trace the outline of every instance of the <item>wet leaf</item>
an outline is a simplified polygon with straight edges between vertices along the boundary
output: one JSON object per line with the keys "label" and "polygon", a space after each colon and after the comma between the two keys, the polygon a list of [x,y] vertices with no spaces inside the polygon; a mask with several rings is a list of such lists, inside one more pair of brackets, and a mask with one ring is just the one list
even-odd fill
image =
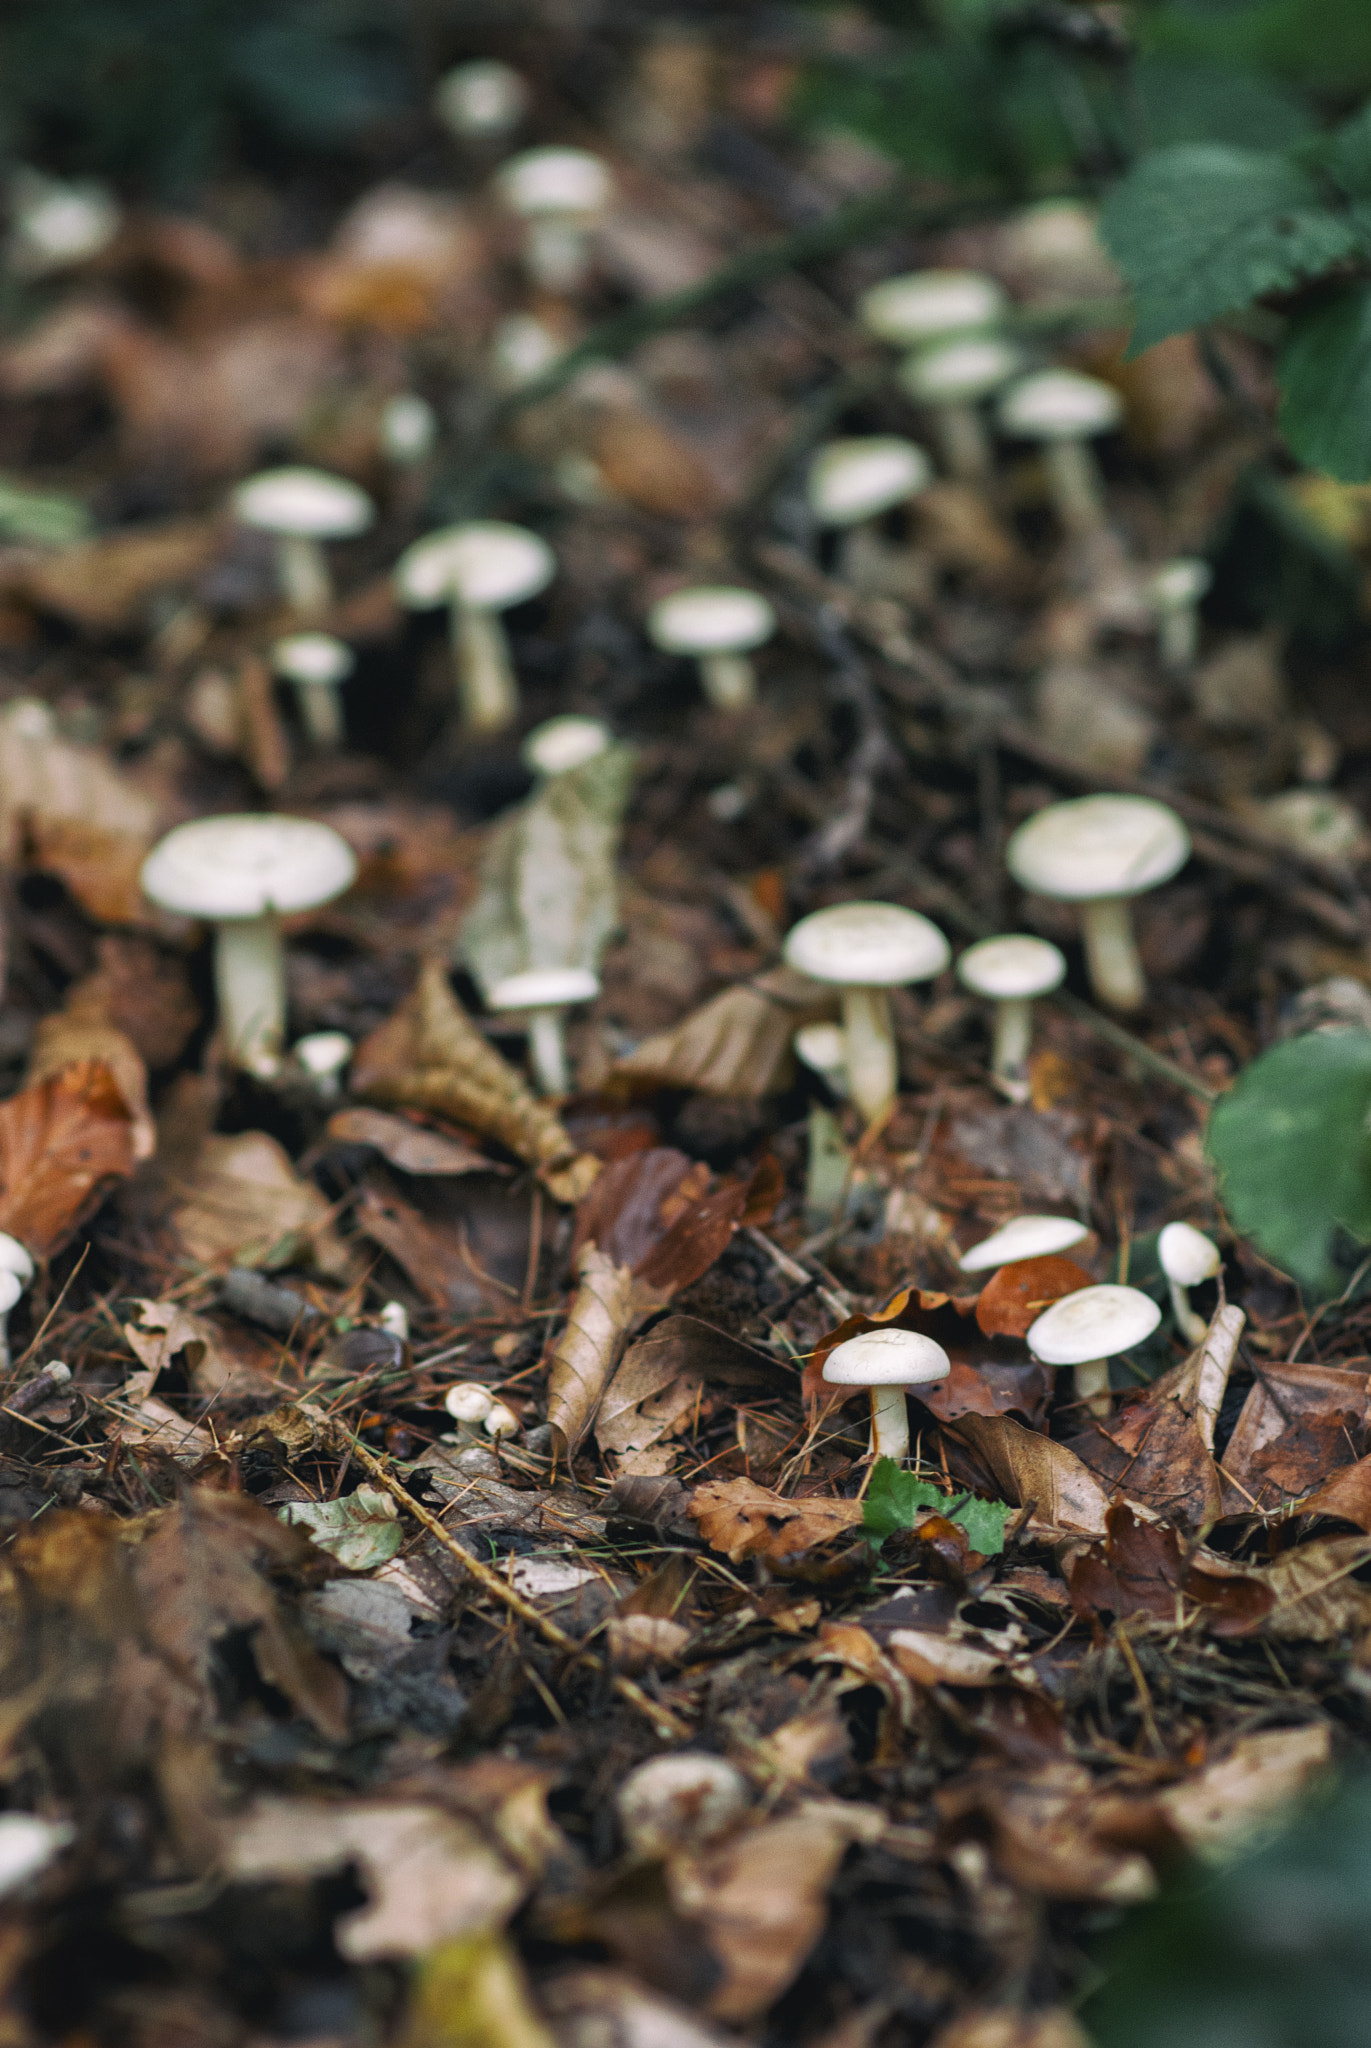
{"label": "wet leaf", "polygon": [[289,1503],[279,1510],[282,1520],[305,1529],[316,1547],[327,1552],[350,1571],[367,1572],[389,1561],[399,1550],[404,1537],[395,1502],[387,1492],[363,1485],[348,1495],[330,1501]]}
{"label": "wet leaf", "polygon": [[135,1158],[133,1121],[115,1076],[104,1062],[86,1060],[63,1068],[0,1103],[0,1228],[21,1240],[35,1256],[47,1257],[66,1242],[113,1182],[131,1172]]}

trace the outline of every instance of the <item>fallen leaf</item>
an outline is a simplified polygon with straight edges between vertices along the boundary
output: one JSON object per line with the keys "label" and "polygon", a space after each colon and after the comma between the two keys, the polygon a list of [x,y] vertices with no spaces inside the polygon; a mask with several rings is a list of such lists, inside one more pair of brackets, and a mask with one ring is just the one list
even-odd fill
{"label": "fallen leaf", "polygon": [[330,1226],[331,1207],[312,1184],[300,1178],[280,1142],[260,1130],[229,1135],[207,1134],[179,1185],[171,1220],[186,1255],[199,1265],[222,1269],[232,1265],[270,1269],[309,1259],[327,1273],[345,1269],[347,1254]]}
{"label": "fallen leaf", "polygon": [[780,968],[723,991],[668,1029],[643,1039],[614,1065],[614,1077],[727,1098],[759,1097],[785,1089],[794,1076],[793,1035],[802,1024],[833,1014],[831,995],[823,986],[789,968]]}
{"label": "fallen leaf", "polygon": [[[557,2048],[552,2037],[535,2011],[517,1953],[509,1942],[487,1935],[446,1941],[424,1955],[409,1994],[408,2007],[395,2038],[397,2048]],[[671,2048],[664,2041],[652,2048]]]}
{"label": "fallen leaf", "polygon": [[1000,1495],[1013,1506],[1033,1505],[1032,1523],[1076,1533],[1104,1535],[1109,1498],[1098,1480],[1069,1448],[1021,1425],[1008,1416],[967,1413],[949,1425],[955,1435],[967,1443],[990,1474]]}
{"label": "fallen leaf", "polygon": [[60,1073],[63,1069],[82,1063],[102,1064],[112,1075],[128,1115],[134,1160],[149,1159],[156,1149],[156,1130],[148,1105],[146,1067],[129,1038],[111,1022],[100,990],[81,982],[69,989],[65,1005],[40,1020],[31,1047],[26,1083],[32,1086]]}
{"label": "fallen leaf", "polygon": [[0,856],[16,868],[24,862],[59,877],[90,916],[105,923],[146,924],[153,918],[138,881],[143,861],[165,820],[152,798],[94,748],[75,745],[58,737],[45,708],[21,699],[0,712]]}
{"label": "fallen leaf", "polygon": [[623,1357],[601,1401],[595,1422],[595,1437],[602,1451],[621,1458],[647,1450],[684,1425],[697,1405],[702,1387],[710,1380],[771,1391],[793,1383],[793,1377],[771,1357],[748,1346],[692,1316],[669,1315],[633,1343]]}
{"label": "fallen leaf", "polygon": [[170,1367],[180,1368],[196,1393],[206,1399],[223,1393],[235,1377],[235,1367],[219,1350],[217,1332],[209,1322],[193,1314],[174,1301],[136,1300],[137,1317],[122,1324],[124,1336],[146,1371],[145,1391],[150,1393],[161,1373]]}
{"label": "fallen leaf", "polygon": [[1363,1642],[1371,1628],[1371,1590],[1350,1576],[1371,1560],[1371,1537],[1322,1537],[1284,1552],[1274,1563],[1251,1574],[1271,1595],[1272,1606],[1263,1623],[1263,1633],[1283,1640],[1355,1643]]}
{"label": "fallen leaf", "polygon": [[579,1281],[564,1330],[551,1357],[548,1376],[547,1415],[563,1456],[571,1458],[590,1428],[637,1311],[631,1272],[591,1244],[583,1248],[578,1263]]}
{"label": "fallen leaf", "polygon": [[1014,2009],[975,2010],[962,2014],[933,2036],[927,2048],[1093,2048],[1090,2040],[1072,2014],[1060,2006],[1051,2010],[1030,2012]]}
{"label": "fallen leaf", "polygon": [[389,1493],[363,1485],[347,1496],[321,1502],[290,1502],[278,1510],[283,1521],[305,1528],[312,1542],[349,1570],[363,1572],[375,1569],[395,1556],[404,1540],[396,1505]]}
{"label": "fallen leaf", "polygon": [[1010,1263],[999,1268],[981,1291],[976,1307],[976,1322],[984,1335],[1023,1337],[1044,1309],[1057,1300],[1092,1284],[1090,1275],[1068,1258],[1050,1255]]}
{"label": "fallen leaf", "polygon": [[405,1117],[378,1110],[357,1107],[340,1110],[330,1118],[324,1135],[333,1143],[363,1145],[376,1149],[396,1169],[414,1176],[458,1175],[473,1172],[507,1173],[510,1169],[453,1136],[424,1126]]}
{"label": "fallen leaf", "polygon": [[965,1414],[997,1415],[1012,1413],[1036,1430],[1042,1427],[1053,1392],[1053,1370],[1032,1359],[1009,1363],[977,1361],[974,1365],[954,1356],[946,1379],[917,1389],[919,1403],[941,1421],[950,1422]]}
{"label": "fallen leaf", "polygon": [[561,1971],[540,1986],[541,2003],[557,2027],[561,2048],[590,2048],[597,2042],[613,2043],[615,2048],[736,2048],[736,2036],[725,2036],[708,2027],[684,2008],[644,1989],[631,1975],[600,1967]]}
{"label": "fallen leaf", "polygon": [[1166,1787],[1156,1795],[1157,1804],[1187,1847],[1208,1861],[1220,1861],[1255,1847],[1331,1763],[1331,1731],[1328,1723],[1320,1722],[1299,1727],[1260,1731],[1238,1737],[1227,1754],[1178,1785]]}
{"label": "fallen leaf", "polygon": [[56,613],[86,631],[97,635],[116,634],[144,625],[143,611],[149,599],[161,591],[189,586],[209,566],[224,544],[224,528],[218,520],[197,518],[176,520],[123,530],[26,563],[9,584],[38,607]]}
{"label": "fallen leaf", "polygon": [[67,1066],[0,1103],[0,1228],[21,1240],[36,1257],[48,1257],[65,1243],[114,1181],[130,1173],[135,1160],[133,1123],[113,1072],[101,1062],[88,1060]]}
{"label": "fallen leaf", "polygon": [[453,1229],[433,1225],[391,1189],[378,1187],[368,1180],[359,1187],[353,1215],[359,1228],[391,1255],[431,1306],[459,1313],[503,1316],[509,1307],[509,1295],[478,1265],[460,1225]]}
{"label": "fallen leaf", "polygon": [[1335,1468],[1355,1462],[1371,1425],[1371,1380],[1364,1370],[1301,1363],[1289,1364],[1261,1361],[1254,1366],[1255,1379],[1223,1455],[1224,1505],[1228,1512],[1242,1512],[1244,1508],[1280,1509],[1328,1477]]}
{"label": "fallen leaf", "polygon": [[655,1146],[636,1150],[607,1164],[578,1205],[573,1243],[573,1256],[588,1242],[594,1242],[604,1255],[621,1265],[635,1268],[660,1241],[685,1206],[709,1188],[709,1168],[675,1148]]}
{"label": "fallen leaf", "polygon": [[708,1481],[695,1489],[688,1509],[704,1541],[736,1563],[746,1558],[759,1558],[782,1573],[803,1574],[814,1552],[861,1529],[863,1517],[862,1502],[814,1496],[788,1500],[744,1477],[726,1481]]}
{"label": "fallen leaf", "polygon": [[1097,1789],[1085,1766],[1063,1757],[1022,1773],[993,1764],[977,1764],[935,1795],[935,1804],[945,1823],[975,1819],[989,1826],[994,1860],[1013,1883],[1033,1895],[1070,1900],[1098,1900],[1120,1905],[1148,1898],[1157,1889],[1151,1867],[1143,1856],[1120,1848],[1102,1832]]}
{"label": "fallen leaf", "polygon": [[1290,1511],[1301,1516],[1319,1514],[1351,1522],[1366,1532],[1371,1533],[1371,1455],[1336,1471],[1302,1500]]}
{"label": "fallen leaf", "polygon": [[589,453],[609,490],[643,511],[659,517],[696,521],[715,517],[726,507],[730,497],[704,455],[662,418],[640,405],[616,405],[599,408],[589,433]]}
{"label": "fallen leaf", "polygon": [[1217,1569],[1222,1561],[1203,1554],[1204,1563],[1183,1554],[1176,1530],[1167,1523],[1139,1520],[1127,1502],[1115,1502],[1107,1511],[1105,1544],[1087,1547],[1072,1559],[1067,1574],[1073,1607],[1083,1617],[1107,1611],[1121,1618],[1140,1612],[1180,1627],[1188,1615],[1187,1601],[1198,1607],[1205,1627],[1216,1636],[1246,1634],[1271,1615],[1276,1595],[1256,1572]]}
{"label": "fallen leaf", "polygon": [[96,966],[69,988],[64,1007],[80,1015],[89,1008],[103,1020],[125,1035],[149,1070],[156,1071],[176,1066],[203,1014],[190,989],[183,958],[165,952],[143,935],[122,932],[104,934],[96,941]]}

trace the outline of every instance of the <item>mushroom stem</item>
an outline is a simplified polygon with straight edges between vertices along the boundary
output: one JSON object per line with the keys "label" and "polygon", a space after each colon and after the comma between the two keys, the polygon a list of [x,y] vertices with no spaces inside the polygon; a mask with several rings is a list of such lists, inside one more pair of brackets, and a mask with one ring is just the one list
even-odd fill
{"label": "mushroom stem", "polygon": [[336,684],[317,680],[296,680],[294,684],[298,712],[307,736],[314,745],[322,749],[335,749],[343,743],[344,731],[340,695]]}
{"label": "mushroom stem", "polygon": [[903,1465],[909,1450],[909,1423],[905,1388],[898,1384],[874,1386],[870,1389],[872,1419],[870,1453],[873,1458],[888,1457]]}
{"label": "mushroom stem", "polygon": [[1032,1022],[1032,1003],[1028,997],[1002,997],[996,1001],[993,1035],[992,1071],[997,1080],[1005,1084],[1007,1091],[1021,1099],[1027,1094],[1023,1079],[1031,1044]]}
{"label": "mushroom stem", "polygon": [[545,1096],[560,1097],[568,1093],[569,1081],[563,1023],[565,1011],[560,1007],[532,1009],[528,1018],[528,1039],[530,1060],[539,1089]]}
{"label": "mushroom stem", "polygon": [[1074,1383],[1077,1402],[1098,1420],[1108,1418],[1111,1402],[1108,1359],[1099,1359],[1077,1364],[1074,1369]]}
{"label": "mushroom stem", "polygon": [[983,481],[993,470],[991,442],[981,415],[975,406],[967,402],[948,401],[931,409],[929,423],[945,468],[954,478],[969,482]]}
{"label": "mushroom stem", "polygon": [[1091,984],[1101,1000],[1117,1010],[1134,1011],[1142,1007],[1146,994],[1146,985],[1133,934],[1129,899],[1120,897],[1104,897],[1081,903],[1081,926]]}
{"label": "mushroom stem", "polygon": [[1198,650],[1199,628],[1199,613],[1197,604],[1190,603],[1169,607],[1161,613],[1158,623],[1158,649],[1161,666],[1170,674],[1185,674],[1193,667]]}
{"label": "mushroom stem", "polygon": [[258,918],[225,920],[216,925],[214,972],[221,1032],[233,1064],[261,1074],[269,1074],[277,1066],[285,1030],[284,950],[279,920],[273,914]]}
{"label": "mushroom stem", "polygon": [[728,712],[738,712],[749,708],[757,702],[755,666],[747,655],[729,652],[704,655],[700,660],[700,672],[702,687],[707,700],[716,708]]}
{"label": "mushroom stem", "polygon": [[571,293],[584,284],[589,266],[587,233],[583,227],[570,218],[553,215],[534,219],[529,224],[525,247],[525,260],[530,280],[539,287],[552,293]]}
{"label": "mushroom stem", "polygon": [[881,1113],[897,1092],[898,1066],[889,993],[884,988],[845,988],[842,1003],[849,1090],[853,1101],[869,1124]]}
{"label": "mushroom stem", "polygon": [[1173,1312],[1177,1327],[1184,1340],[1192,1346],[1202,1343],[1207,1335],[1209,1326],[1205,1319],[1190,1307],[1187,1287],[1173,1278],[1169,1278],[1168,1283]]}
{"label": "mushroom stem", "polygon": [[493,733],[507,728],[518,715],[518,693],[504,630],[495,612],[455,601],[451,613],[451,632],[462,724],[472,734]]}
{"label": "mushroom stem", "polygon": [[292,610],[303,618],[316,618],[326,614],[333,602],[333,585],[324,550],[317,540],[308,535],[285,533],[277,535],[277,568],[281,588]]}
{"label": "mushroom stem", "polygon": [[840,1124],[832,1112],[820,1103],[813,1103],[809,1110],[805,1211],[806,1224],[812,1230],[820,1230],[832,1223],[841,1212],[852,1165],[851,1155],[843,1140]]}
{"label": "mushroom stem", "polygon": [[1098,531],[1106,524],[1102,487],[1097,464],[1087,442],[1075,439],[1057,439],[1044,443],[1043,456],[1050,492],[1064,527],[1072,534],[1086,534]]}

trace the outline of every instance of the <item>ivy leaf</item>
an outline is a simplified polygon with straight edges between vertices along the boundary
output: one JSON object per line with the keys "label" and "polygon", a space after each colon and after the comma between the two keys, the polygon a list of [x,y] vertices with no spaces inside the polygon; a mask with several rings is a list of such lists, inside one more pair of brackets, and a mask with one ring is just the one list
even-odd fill
{"label": "ivy leaf", "polygon": [[869,1540],[878,1551],[890,1535],[913,1527],[918,1510],[929,1509],[958,1524],[965,1531],[970,1546],[985,1556],[997,1555],[1004,1549],[1004,1529],[1014,1510],[1002,1502],[982,1500],[969,1494],[950,1498],[931,1482],[921,1480],[889,1458],[878,1459],[863,1504],[863,1526]]}
{"label": "ivy leaf", "polygon": [[1371,283],[1363,281],[1345,285],[1318,305],[1294,316],[1277,361],[1281,394],[1280,425],[1292,452],[1307,466],[1347,484],[1371,480]]}
{"label": "ivy leaf", "polygon": [[1211,1113],[1206,1146],[1220,1177],[1222,1197],[1233,1225],[1266,1257],[1315,1295],[1329,1296],[1341,1291],[1358,1256],[1347,1257],[1347,1237],[1359,1247],[1371,1242],[1371,1141],[1366,1124],[1371,1105],[1371,1031],[1312,1033],[1271,1047],[1243,1071]]}

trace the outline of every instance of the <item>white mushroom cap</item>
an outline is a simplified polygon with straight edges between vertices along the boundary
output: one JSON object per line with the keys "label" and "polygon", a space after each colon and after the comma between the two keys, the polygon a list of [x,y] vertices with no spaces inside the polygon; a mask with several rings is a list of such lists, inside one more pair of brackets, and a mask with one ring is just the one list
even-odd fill
{"label": "white mushroom cap", "polygon": [[870,519],[904,502],[927,487],[932,478],[932,466],[925,452],[912,442],[896,436],[870,436],[836,440],[817,451],[808,471],[807,488],[809,503],[816,517],[827,525],[842,526]]}
{"label": "white mushroom cap", "polygon": [[1022,438],[1039,440],[1078,439],[1113,431],[1120,423],[1123,412],[1121,397],[1111,384],[1065,368],[1036,372],[1009,388],[999,403],[999,418],[1004,431]]}
{"label": "white mushroom cap", "polygon": [[853,902],[834,905],[811,914],[792,927],[782,950],[787,964],[818,980],[846,987],[895,987],[934,977],[948,965],[951,951],[941,931],[926,918],[900,906],[876,902]]}
{"label": "white mushroom cap", "polygon": [[748,589],[724,586],[701,586],[673,592],[653,606],[646,621],[649,638],[664,651],[684,655],[742,652],[763,644],[775,632],[777,621],[774,609],[764,596]]}
{"label": "white mushroom cap", "polygon": [[292,682],[329,684],[342,681],[355,667],[355,656],[347,644],[331,635],[319,632],[306,632],[286,636],[273,643],[271,650],[272,665],[276,672]]}
{"label": "white mushroom cap", "polygon": [[613,744],[613,733],[603,721],[587,716],[567,714],[544,721],[526,736],[521,749],[523,763],[535,773],[550,776],[566,773],[599,756]]}
{"label": "white mushroom cap", "polygon": [[271,532],[325,540],[353,536],[369,528],[375,516],[372,500],[359,486],[345,479],[312,468],[286,467],[260,473],[235,488],[230,501],[233,514],[242,524]]}
{"label": "white mushroom cap", "polygon": [[494,1403],[490,1391],[483,1386],[473,1383],[460,1383],[451,1387],[444,1398],[444,1406],[448,1414],[458,1421],[483,1422],[490,1413]]}
{"label": "white mushroom cap", "polygon": [[307,1034],[295,1042],[291,1052],[298,1064],[315,1079],[328,1080],[339,1074],[352,1057],[354,1046],[352,1038],[341,1030],[325,1030]]}
{"label": "white mushroom cap", "polygon": [[12,1272],[25,1286],[31,1281],[35,1272],[34,1262],[26,1247],[16,1238],[6,1233],[0,1233],[0,1271]]}
{"label": "white mushroom cap", "polygon": [[493,1438],[502,1438],[519,1433],[521,1426],[518,1416],[503,1402],[493,1399],[490,1408],[483,1420],[483,1429]]}
{"label": "white mushroom cap", "polygon": [[1199,557],[1177,557],[1163,564],[1147,581],[1146,594],[1156,610],[1163,611],[1181,608],[1198,602],[1208,591],[1212,583],[1212,571],[1208,562]]}
{"label": "white mushroom cap", "polygon": [[589,969],[553,966],[526,970],[503,978],[488,992],[489,1007],[498,1010],[524,1010],[560,1007],[592,1001],[600,992],[599,978]]}
{"label": "white mushroom cap", "polygon": [[142,890],[157,906],[181,915],[212,920],[258,918],[271,912],[290,913],[314,908],[340,895],[354,881],[357,863],[348,843],[332,828],[316,821],[269,814],[241,814],[210,817],[179,826],[166,835],[146,858],[141,875]]}
{"label": "white mushroom cap", "polygon": [[1181,819],[1167,806],[1147,797],[1100,794],[1050,805],[1032,816],[1012,834],[1004,853],[1009,871],[1024,889],[1059,900],[1084,901],[1142,893],[1171,878],[1190,856],[1190,838]]}
{"label": "white mushroom cap", "polygon": [[1253,818],[1267,833],[1304,853],[1330,860],[1349,859],[1364,850],[1367,836],[1366,823],[1361,813],[1349,801],[1322,787],[1295,787],[1254,807]]}
{"label": "white mushroom cap", "polygon": [[741,1773],[723,1758],[704,1753],[685,1751],[649,1759],[629,1773],[614,1795],[627,1847],[640,1856],[662,1856],[675,1849],[700,1846],[721,1834],[743,1816],[751,1802],[750,1787]]}
{"label": "white mushroom cap", "polygon": [[1184,1287],[1191,1287],[1216,1276],[1222,1268],[1222,1258],[1218,1248],[1206,1235],[1188,1223],[1174,1222],[1164,1227],[1158,1238],[1158,1257],[1163,1271],[1169,1279]]}
{"label": "white mushroom cap", "polygon": [[16,1273],[10,1270],[0,1269],[0,1316],[7,1315],[19,1300],[24,1290],[24,1284]]}
{"label": "white mushroom cap", "polygon": [[930,270],[901,275],[884,281],[862,296],[858,310],[863,325],[879,338],[899,344],[912,344],[942,335],[994,325],[1003,316],[1007,301],[1002,287],[990,277],[970,271]]}
{"label": "white mushroom cap", "polygon": [[905,358],[898,372],[898,380],[910,397],[921,403],[968,402],[983,398],[1000,386],[1021,367],[1021,352],[1010,342],[995,335],[969,335],[920,349]]}
{"label": "white mushroom cap", "polygon": [[511,210],[525,218],[543,216],[592,216],[603,210],[611,196],[612,182],[608,168],[600,157],[576,148],[546,147],[523,152],[503,166],[495,178],[499,193]]}
{"label": "white mushroom cap", "polygon": [[405,605],[423,609],[456,599],[483,610],[501,610],[528,600],[546,587],[556,574],[556,558],[547,543],[530,530],[505,522],[485,521],[465,523],[439,530],[412,544],[400,557],[393,572],[397,590]]}
{"label": "white mushroom cap", "polygon": [[820,1021],[805,1025],[795,1032],[792,1042],[796,1053],[803,1063],[826,1079],[845,1076],[847,1060],[847,1047],[845,1034],[840,1023]]}
{"label": "white mushroom cap", "polygon": [[1033,1355],[1051,1366],[1077,1366],[1116,1355],[1141,1342],[1155,1330],[1162,1316],[1158,1304],[1137,1289],[1115,1283],[1086,1287],[1055,1302],[1033,1323],[1026,1336]]}
{"label": "white mushroom cap", "polygon": [[532,314],[516,313],[502,320],[495,331],[491,348],[491,372],[493,380],[502,390],[513,390],[538,378],[567,351],[568,343]]}
{"label": "white mushroom cap", "polygon": [[466,62],[445,73],[434,94],[434,108],[439,118],[451,133],[470,139],[496,138],[509,132],[521,121],[528,103],[528,89],[521,75],[512,67],[494,58]]}
{"label": "white mushroom cap", "polygon": [[957,977],[974,993],[992,999],[1034,998],[1059,987],[1066,971],[1066,958],[1054,944],[1034,935],[1015,934],[983,940],[962,954],[956,964]]}
{"label": "white mushroom cap", "polygon": [[119,204],[109,190],[99,183],[64,183],[25,169],[14,178],[11,259],[17,268],[31,276],[88,261],[108,245],[118,230],[121,216]]}
{"label": "white mushroom cap", "polygon": [[379,438],[384,452],[393,462],[419,462],[431,451],[437,438],[439,422],[433,406],[420,393],[397,393],[384,402],[379,421]]}
{"label": "white mushroom cap", "polygon": [[1088,1235],[1087,1227],[1070,1218],[1044,1215],[1020,1215],[962,1254],[958,1262],[961,1270],[968,1272],[986,1271],[1023,1260],[1057,1254],[1078,1243]]}
{"label": "white mushroom cap", "polygon": [[886,1326],[869,1330],[845,1341],[827,1355],[821,1376],[829,1384],[862,1386],[911,1385],[931,1383],[949,1376],[951,1359],[941,1346],[921,1333]]}

